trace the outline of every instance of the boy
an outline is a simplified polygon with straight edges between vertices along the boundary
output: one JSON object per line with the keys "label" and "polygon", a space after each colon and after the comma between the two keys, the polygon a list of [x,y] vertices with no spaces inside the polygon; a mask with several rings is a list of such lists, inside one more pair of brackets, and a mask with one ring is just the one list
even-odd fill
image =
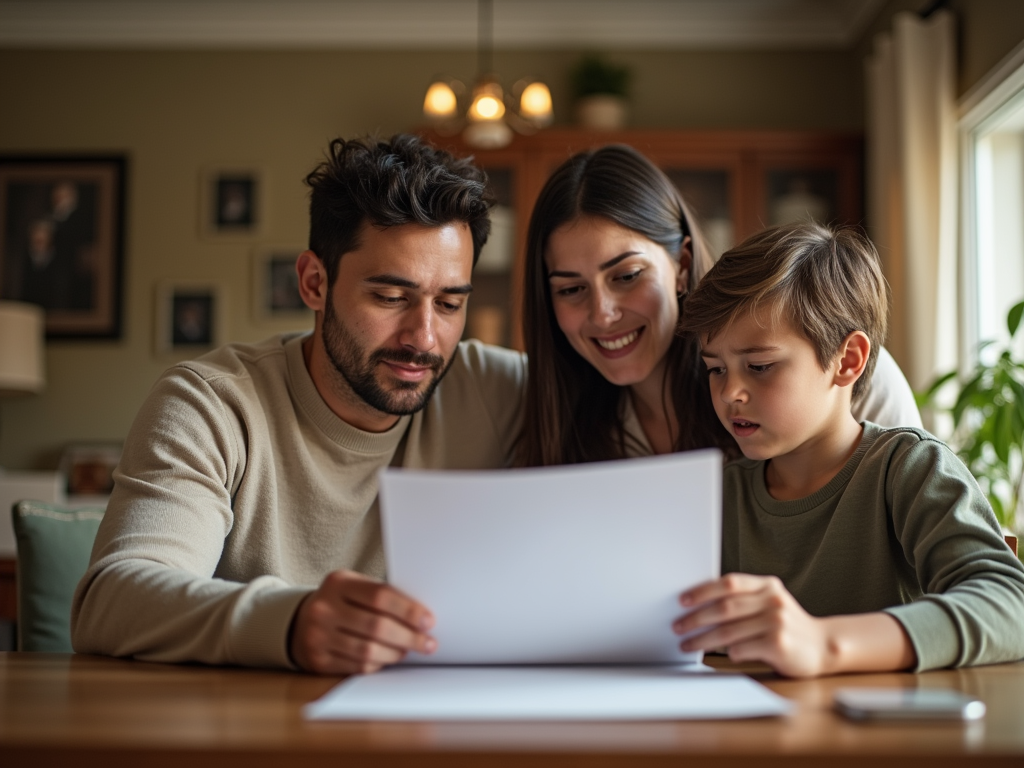
{"label": "boy", "polygon": [[682,325],[700,339],[716,413],[745,456],[725,467],[722,578],[697,586],[680,597],[689,612],[673,625],[687,651],[725,647],[734,661],[765,661],[781,674],[802,677],[857,671],[916,670],[1007,661],[1024,658],[1024,568],[1005,544],[990,506],[965,466],[945,445],[921,429],[887,429],[853,419],[850,406],[869,377],[886,330],[887,290],[873,245],[858,233],[803,223],[767,229],[725,254],[686,301]]}

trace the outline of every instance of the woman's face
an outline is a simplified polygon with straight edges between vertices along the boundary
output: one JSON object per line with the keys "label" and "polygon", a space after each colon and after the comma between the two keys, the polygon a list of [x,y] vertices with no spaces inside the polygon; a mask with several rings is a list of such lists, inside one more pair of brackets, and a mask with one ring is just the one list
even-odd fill
{"label": "woman's face", "polygon": [[640,234],[601,217],[585,216],[557,228],[549,238],[545,259],[555,315],[559,326],[575,350],[609,381],[620,386],[639,385],[661,371],[665,356],[673,339],[678,319],[678,292],[685,289],[689,264],[689,250],[684,248],[681,263],[672,258],[664,248]]}

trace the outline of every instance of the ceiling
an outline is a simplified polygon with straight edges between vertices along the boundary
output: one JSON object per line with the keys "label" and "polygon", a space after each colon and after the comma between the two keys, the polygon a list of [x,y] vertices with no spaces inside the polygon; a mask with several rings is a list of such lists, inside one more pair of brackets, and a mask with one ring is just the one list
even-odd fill
{"label": "ceiling", "polygon": [[[321,48],[474,48],[477,38],[477,0],[29,0],[0,0],[0,47]],[[855,44],[886,1],[879,0],[494,0],[494,46],[514,48],[766,48],[777,49],[846,48]]]}

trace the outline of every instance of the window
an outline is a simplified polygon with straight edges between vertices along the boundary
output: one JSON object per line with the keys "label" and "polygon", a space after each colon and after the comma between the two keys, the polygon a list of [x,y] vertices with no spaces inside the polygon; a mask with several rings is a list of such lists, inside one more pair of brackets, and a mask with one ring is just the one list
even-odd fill
{"label": "window", "polygon": [[1024,49],[1020,49],[962,101],[959,125],[961,138],[963,236],[962,243],[962,362],[967,366],[973,362],[981,340],[994,340],[1003,349],[1008,338],[1005,319],[1009,308],[1024,298]]}

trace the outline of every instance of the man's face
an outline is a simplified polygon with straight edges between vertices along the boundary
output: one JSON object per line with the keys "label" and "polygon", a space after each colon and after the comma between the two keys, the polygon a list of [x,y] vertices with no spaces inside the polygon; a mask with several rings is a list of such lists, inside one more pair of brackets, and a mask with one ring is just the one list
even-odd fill
{"label": "man's face", "polygon": [[321,334],[327,357],[338,376],[332,378],[332,389],[341,399],[365,412],[367,406],[379,415],[398,416],[421,410],[452,362],[456,346],[463,333],[472,269],[473,246],[468,224],[458,223],[439,227],[410,224],[386,229],[364,226],[358,249],[341,256],[337,277],[326,299]]}

